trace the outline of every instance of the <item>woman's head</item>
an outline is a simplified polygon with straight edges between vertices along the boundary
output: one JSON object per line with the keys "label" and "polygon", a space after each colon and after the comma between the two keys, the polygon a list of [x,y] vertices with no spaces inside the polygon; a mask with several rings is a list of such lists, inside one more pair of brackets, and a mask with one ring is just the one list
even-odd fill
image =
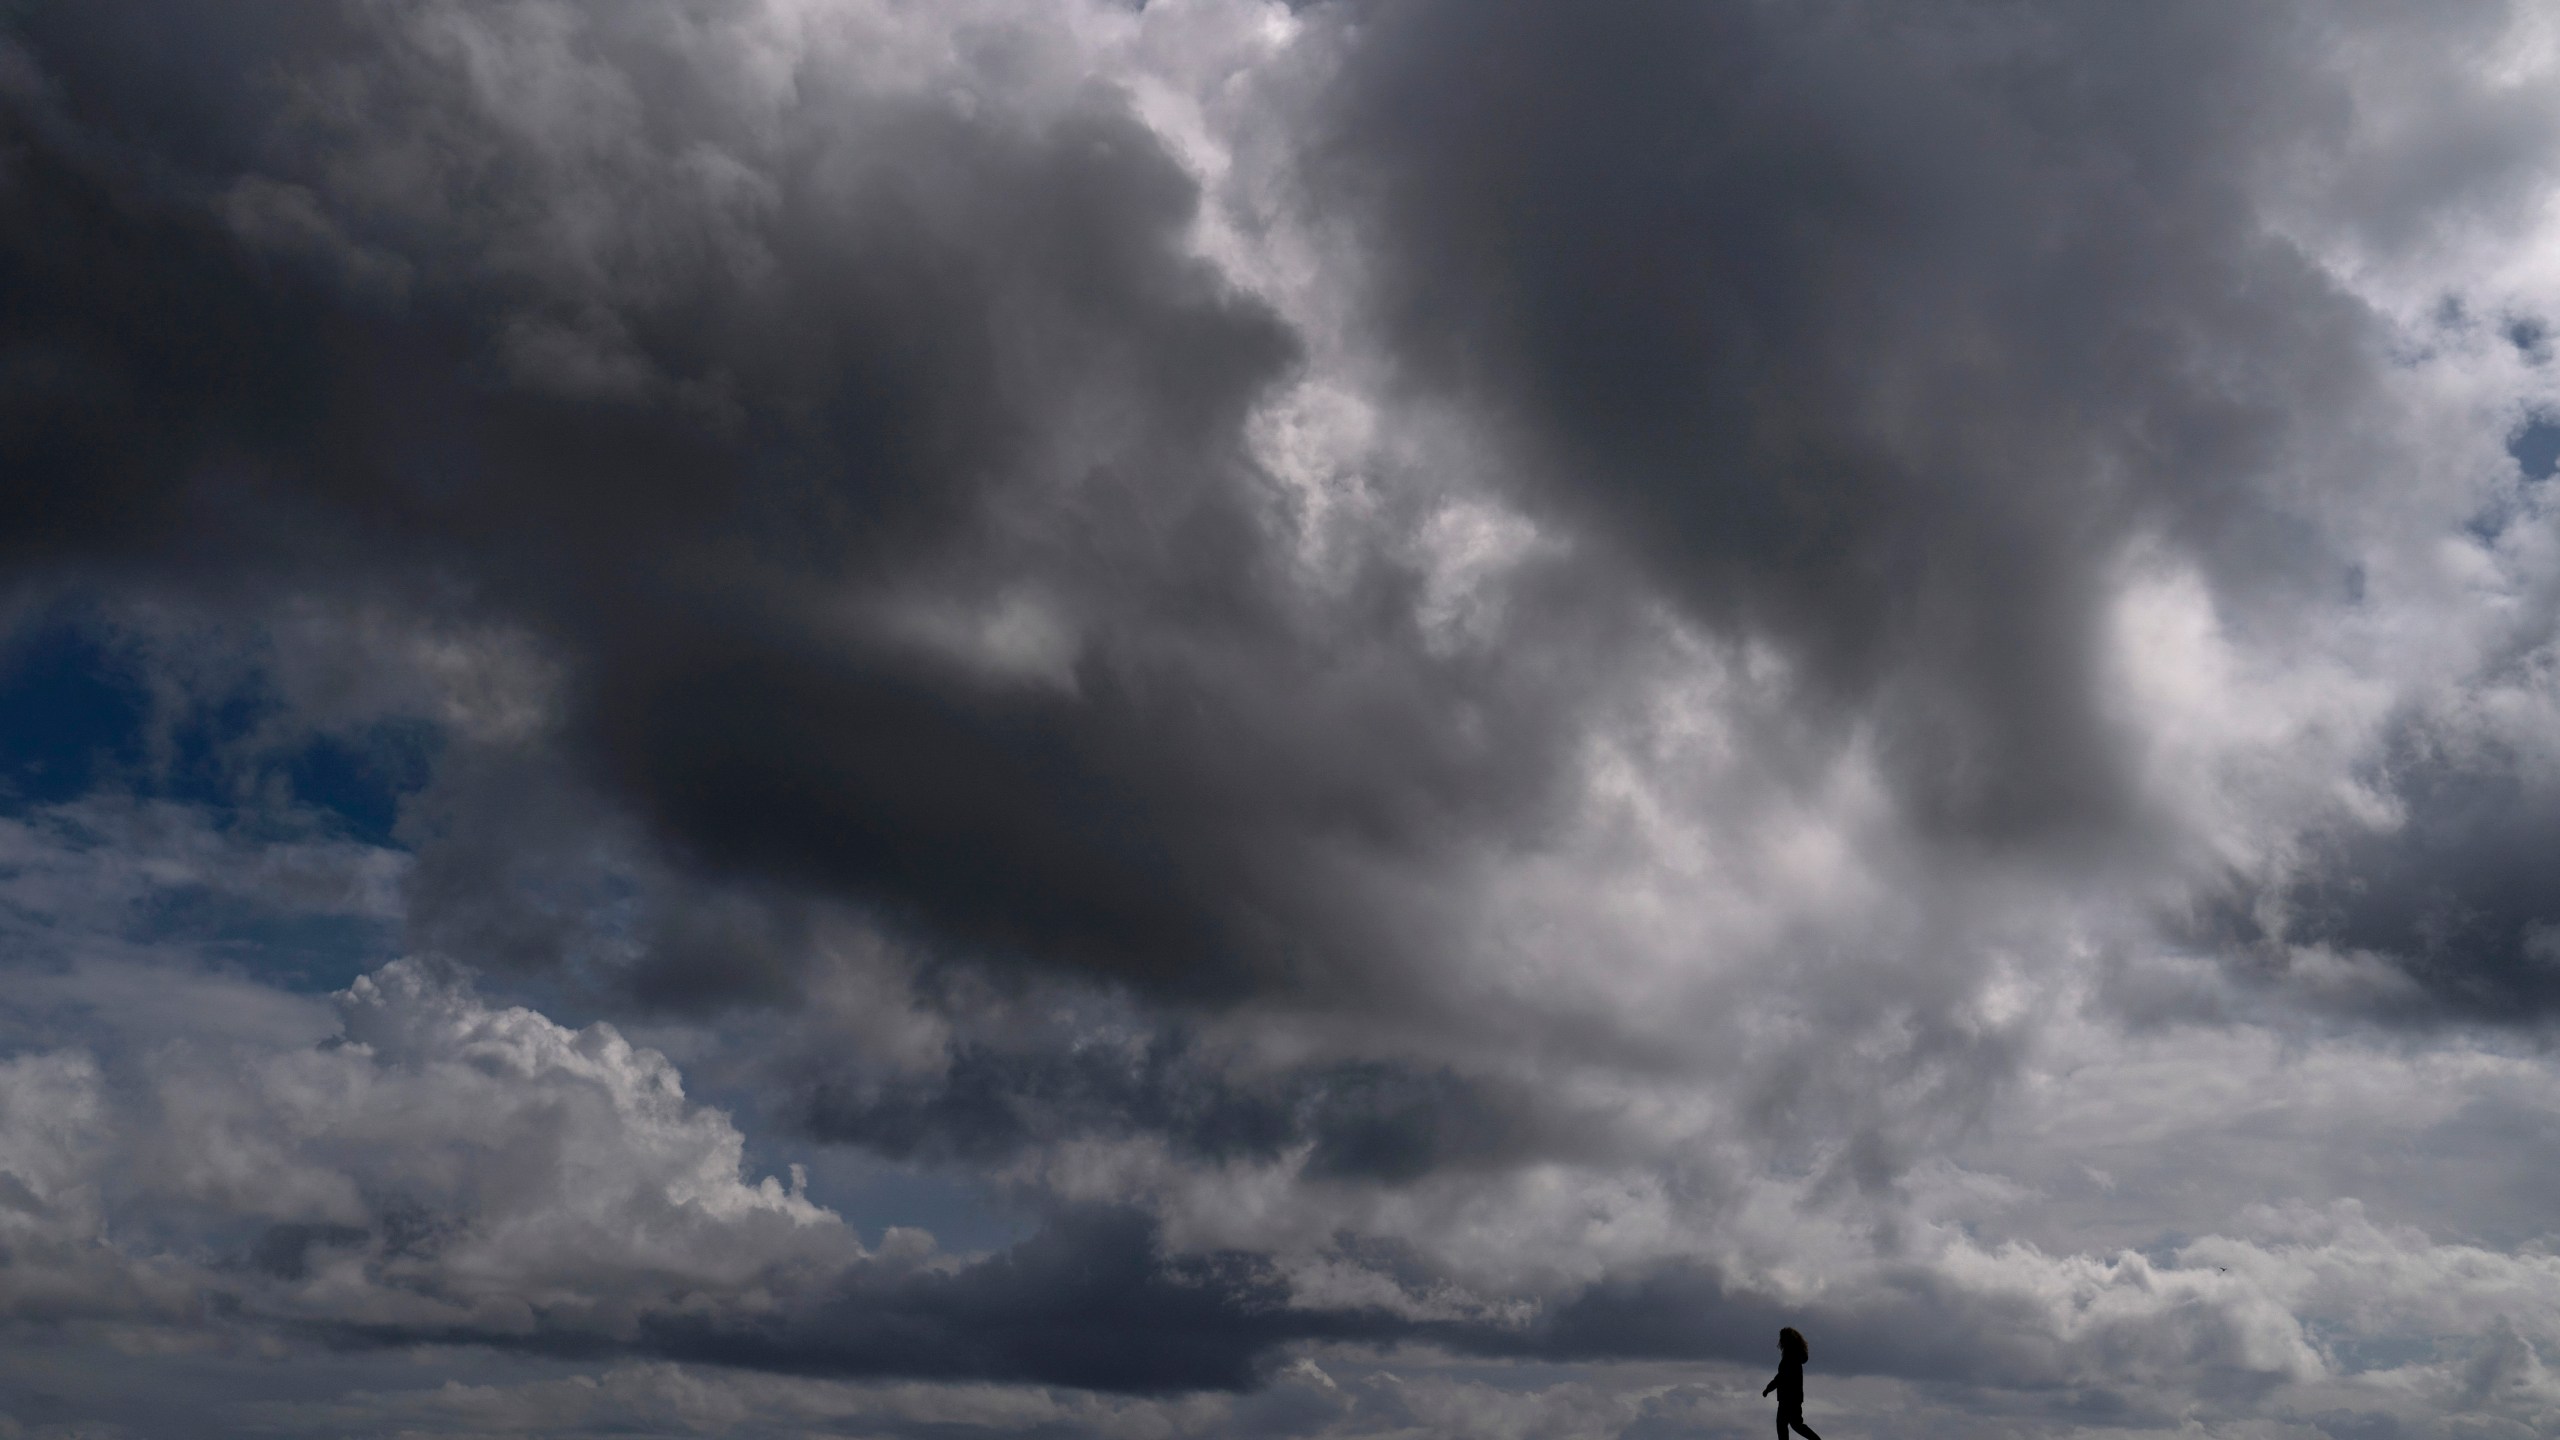
{"label": "woman's head", "polygon": [[1779,1333],[1779,1345],[1784,1358],[1800,1363],[1809,1362],[1809,1349],[1803,1335],[1793,1327],[1783,1327]]}

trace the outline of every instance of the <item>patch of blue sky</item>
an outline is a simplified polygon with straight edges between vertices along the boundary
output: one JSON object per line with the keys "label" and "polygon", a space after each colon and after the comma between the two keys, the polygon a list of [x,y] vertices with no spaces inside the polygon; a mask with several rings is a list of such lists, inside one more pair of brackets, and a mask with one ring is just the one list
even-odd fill
{"label": "patch of blue sky", "polygon": [[96,796],[0,819],[0,964],[15,969],[70,966],[102,960],[232,973],[299,994],[332,992],[395,953],[399,930],[398,883],[405,855],[341,838],[267,843],[220,832],[198,806]]}
{"label": "patch of blue sky", "polygon": [[2560,417],[2538,413],[2529,417],[2509,435],[2507,450],[2527,480],[2538,482],[2550,478],[2560,467]]}
{"label": "patch of blue sky", "polygon": [[128,663],[85,628],[56,621],[34,625],[0,646],[0,805],[14,810],[76,799],[102,784],[144,769],[144,738],[150,714],[150,695]]}
{"label": "patch of blue sky", "polygon": [[2420,1365],[2443,1358],[2448,1348],[2443,1337],[2413,1333],[2370,1334],[2341,1322],[2314,1317],[2303,1320],[2303,1328],[2343,1371],[2351,1374],[2392,1370],[2413,1365]]}
{"label": "patch of blue sky", "polygon": [[[819,1145],[787,1132],[767,1134],[740,1109],[727,1107],[748,1138],[745,1175],[784,1175],[791,1164],[802,1164],[808,1179],[807,1198],[834,1211],[870,1245],[879,1246],[889,1228],[900,1227],[930,1231],[938,1249],[946,1253],[980,1254],[998,1251],[1025,1240],[1038,1230],[1041,1218],[1036,1207],[974,1176],[885,1160],[850,1147]],[[721,1097],[695,1096],[715,1104]]]}
{"label": "patch of blue sky", "polygon": [[149,681],[142,650],[93,618],[56,610],[0,641],[0,813],[16,814],[105,792],[202,806],[218,825],[270,836],[325,834],[379,846],[394,845],[401,801],[426,782],[442,740],[438,727],[423,718],[389,718],[340,734],[298,726],[257,672],[206,693]]}
{"label": "patch of blue sky", "polygon": [[[2560,470],[2560,417],[2534,412],[2517,425],[2507,436],[2506,450],[2527,485],[2539,485]],[[2522,493],[2506,493],[2489,503],[2465,522],[2465,531],[2484,545],[2494,545],[2507,528],[2527,513],[2528,502]]]}
{"label": "patch of blue sky", "polygon": [[157,893],[139,916],[135,938],[155,946],[180,948],[211,964],[238,971],[298,993],[332,993],[397,956],[399,933],[395,916],[288,908],[252,896],[206,887],[183,887]]}
{"label": "patch of blue sky", "polygon": [[333,818],[349,837],[375,845],[394,845],[400,800],[426,783],[441,737],[440,730],[422,719],[376,721],[353,740],[321,735],[285,756],[281,768],[295,801]]}

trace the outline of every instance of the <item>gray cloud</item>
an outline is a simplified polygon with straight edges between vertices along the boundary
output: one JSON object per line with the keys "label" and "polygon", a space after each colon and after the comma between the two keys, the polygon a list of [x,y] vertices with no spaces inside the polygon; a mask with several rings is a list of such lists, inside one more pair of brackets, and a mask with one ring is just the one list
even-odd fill
{"label": "gray cloud", "polygon": [[[288,584],[319,584],[359,554],[389,584],[460,582],[476,606],[560,650],[571,758],[693,861],[851,894],[936,941],[1000,961],[1075,966],[1181,994],[1213,995],[1319,975],[1346,984],[1411,945],[1393,918],[1310,885],[1309,869],[1428,860],[1458,836],[1533,825],[1555,775],[1555,694],[1466,656],[1434,662],[1408,635],[1359,633],[1410,581],[1387,567],[1361,582],[1377,599],[1338,617],[1296,612],[1278,526],[1241,446],[1245,412],[1293,363],[1287,327],[1180,247],[1196,186],[1108,88],[1080,89],[1034,115],[833,93],[815,78],[772,135],[671,95],[658,136],[619,114],[576,115],[570,134],[525,132],[454,73],[398,63],[347,103],[387,128],[326,135],[289,156],[307,172],[404,164],[394,120],[452,133],[427,191],[325,221],[329,237],[400,225],[425,258],[403,309],[152,192],[108,157],[65,153],[58,118],[27,121],[14,287],[49,300],[22,320],[23,518],[8,527],[33,563],[261,566]],[[610,152],[591,201],[643,217],[605,253],[562,252],[539,172],[552,142]],[[536,92],[614,82],[671,62],[672,20],[600,24],[601,57],[513,77]],[[295,60],[324,90],[347,52]],[[403,53],[398,21],[379,16],[364,37]],[[259,178],[259,196],[311,193]]]}
{"label": "gray cloud", "polygon": [[958,1047],[934,1077],[860,1086],[822,1077],[811,1084],[805,1126],[812,1136],[862,1145],[892,1156],[995,1160],[1086,1134],[1149,1134],[1198,1159],[1271,1162],[1301,1149],[1309,1177],[1396,1183],[1446,1169],[1497,1169],[1533,1157],[1604,1146],[1607,1116],[1578,1116],[1580,1135],[1527,1087],[1507,1080],[1371,1062],[1343,1062],[1256,1080],[1238,1077],[1171,1030],[1157,1032],[1137,1051],[1100,1046],[1007,1053],[980,1046]]}
{"label": "gray cloud", "polygon": [[2136,824],[2143,806],[2094,672],[2110,571],[2130,544],[2157,538],[2196,555],[2226,603],[2330,581],[2348,559],[2317,513],[2290,501],[2282,477],[2365,402],[2382,359],[2376,325],[2303,256],[2266,234],[2249,190],[2259,168],[2322,150],[2339,84],[2312,67],[2318,22],[2286,11],[2185,7],[2133,16],[2088,6],[2011,19],[1856,5],[1741,12],[1641,5],[1600,14],[1526,5],[1405,7],[1363,15],[1343,59],[1349,98],[1327,137],[1323,181],[1373,213],[1380,325],[1415,382],[1459,397],[1533,455],[1523,500],[1612,537],[1711,624],[1773,640],[1796,662],[1816,714],[1869,717],[1914,815],[1950,836],[2044,846]]}
{"label": "gray cloud", "polygon": [[2235,948],[2248,968],[2281,980],[2294,966],[2296,948],[2371,957],[2410,982],[2426,1003],[2413,1010],[2403,994],[2376,993],[2370,1011],[2391,1020],[2437,1021],[2448,1015],[2493,1023],[2539,1024],[2560,1000],[2560,896],[2542,859],[2560,833],[2560,797],[2530,758],[2467,747],[2449,750],[2424,727],[2412,726],[2395,744],[2386,771],[2402,811],[2390,827],[2324,835],[2303,867],[2271,894],[2261,891],[2207,914],[2222,927],[2205,937]]}
{"label": "gray cloud", "polygon": [[[2548,363],[2549,36],[2523,10],[1466,4],[510,4],[27,7],[0,29],[0,682],[25,714],[96,705],[0,782],[0,1311],[107,1377],[153,1346],[293,1353],[347,1393],[255,1414],[323,1432],[684,1426],[1123,1434],[1648,1433],[1730,1429],[1781,1322],[1814,1331],[1826,1404],[1934,1432],[2267,1425],[2435,1437],[2459,1415],[2549,1431],[2560,1317],[2536,1210],[2551,981],[2555,547],[2535,419],[2560,411]],[[414,1346],[476,1379],[442,1399],[395,1393],[368,1357]],[[1033,1228],[962,1254],[920,1232],[976,1205]],[[25,780],[68,754],[83,794]]]}

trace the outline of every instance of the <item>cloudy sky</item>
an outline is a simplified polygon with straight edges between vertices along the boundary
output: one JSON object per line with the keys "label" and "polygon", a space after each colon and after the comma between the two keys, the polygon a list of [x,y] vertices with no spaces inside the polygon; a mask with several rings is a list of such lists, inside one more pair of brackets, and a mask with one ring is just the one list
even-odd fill
{"label": "cloudy sky", "polygon": [[2263,1440],[2529,1440],[2560,1420],[2560,11],[2533,4],[1419,0],[21,0],[0,14],[0,1436],[1626,1437],[1760,1436],[1777,1325],[1811,1337],[1810,1420],[1833,1440],[2184,1433]]}

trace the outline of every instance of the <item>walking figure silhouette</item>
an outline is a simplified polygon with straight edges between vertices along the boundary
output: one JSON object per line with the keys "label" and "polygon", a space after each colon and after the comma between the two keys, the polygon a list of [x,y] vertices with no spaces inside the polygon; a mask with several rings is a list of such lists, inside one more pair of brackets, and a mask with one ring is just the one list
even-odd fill
{"label": "walking figure silhouette", "polygon": [[1776,1440],[1787,1440],[1790,1427],[1805,1440],[1820,1440],[1818,1434],[1804,1423],[1802,1414],[1803,1394],[1803,1368],[1809,1359],[1809,1349],[1802,1334],[1793,1327],[1784,1327],[1779,1333],[1780,1369],[1762,1392],[1764,1397],[1776,1390],[1779,1403],[1776,1419]]}

